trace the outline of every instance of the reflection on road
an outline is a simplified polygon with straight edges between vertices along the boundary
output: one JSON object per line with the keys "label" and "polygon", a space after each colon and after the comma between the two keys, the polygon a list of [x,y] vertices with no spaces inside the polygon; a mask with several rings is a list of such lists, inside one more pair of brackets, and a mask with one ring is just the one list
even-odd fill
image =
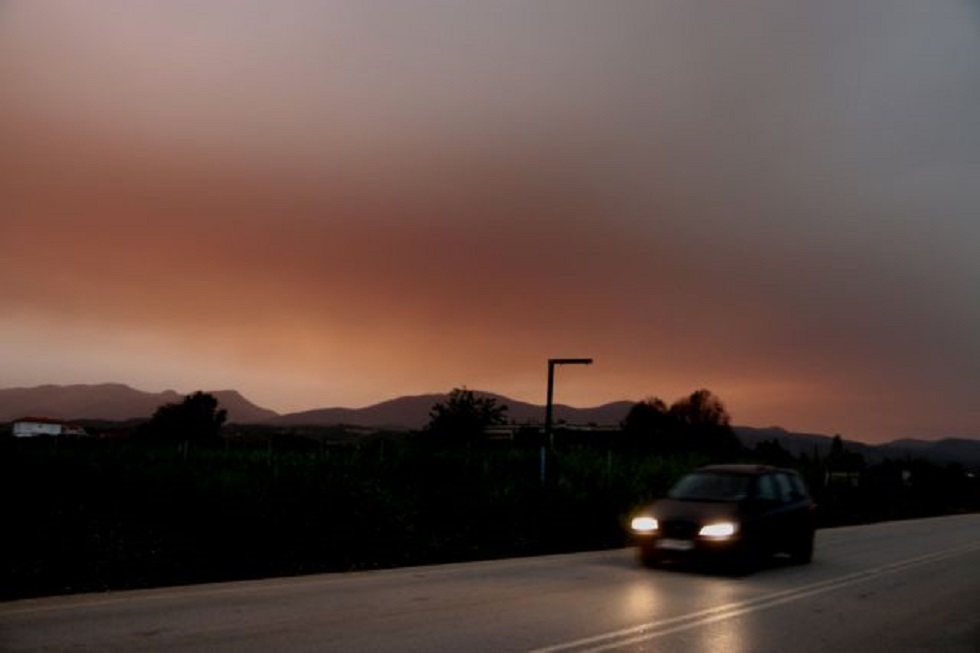
{"label": "reflection on road", "polygon": [[[667,582],[675,576],[669,572],[651,572],[647,576],[636,578],[624,587],[621,597],[619,614],[625,623],[639,624],[621,629],[538,649],[533,653],[555,653],[569,651],[593,653],[647,644],[652,640],[672,633],[687,630],[695,626],[713,623],[728,619],[732,606],[738,606],[740,586],[738,581],[728,578],[716,578],[691,575],[690,583],[684,590],[685,595],[696,595],[697,599],[709,605],[724,606],[682,614],[669,618],[657,618],[657,615],[669,614],[673,606],[691,596],[677,596],[677,583]],[[711,638],[712,645],[702,650],[709,651],[742,651],[745,640],[739,624],[731,627],[721,628]]]}
{"label": "reflection on road", "polygon": [[[634,625],[534,650],[534,653],[555,653],[559,652],[594,653],[613,650],[656,650],[654,642],[673,636],[682,637],[685,651],[736,651],[758,649],[758,629],[751,625],[760,613],[775,607],[795,604],[836,591],[868,583],[952,558],[980,551],[980,544],[970,543],[962,546],[918,556],[863,570],[802,584],[795,583],[779,588],[754,585],[749,579],[715,578],[691,574],[689,586],[666,582],[675,574],[663,571],[651,572],[648,578],[639,578],[628,584],[622,592],[624,616]],[[677,606],[695,595],[701,605],[713,606],[700,609],[676,611]],[[699,634],[692,638],[687,632],[696,630]],[[676,592],[683,586],[684,597]]]}
{"label": "reflection on road", "polygon": [[637,581],[628,586],[624,591],[622,613],[628,621],[636,621],[641,622],[649,619],[654,614],[663,609],[666,597],[662,595],[663,591],[656,587],[655,583],[647,581]]}

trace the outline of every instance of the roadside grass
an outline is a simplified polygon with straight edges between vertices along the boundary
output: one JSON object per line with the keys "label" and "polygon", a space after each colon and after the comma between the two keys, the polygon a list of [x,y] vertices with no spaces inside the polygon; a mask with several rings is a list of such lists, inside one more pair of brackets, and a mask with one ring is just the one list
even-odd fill
{"label": "roadside grass", "polygon": [[[492,441],[479,446],[435,447],[408,436],[329,445],[299,441],[276,446],[258,441],[229,442],[213,447],[118,440],[33,438],[0,440],[0,488],[4,509],[0,599],[410,565],[622,547],[625,542],[625,523],[632,510],[664,493],[675,479],[707,460],[695,454],[648,455],[610,445],[574,444],[549,452],[543,479],[539,447]],[[950,507],[950,494],[964,490],[940,485],[949,478],[937,473],[928,487],[894,486],[894,474],[883,468],[878,479],[857,491],[816,488],[824,525],[939,513]]]}

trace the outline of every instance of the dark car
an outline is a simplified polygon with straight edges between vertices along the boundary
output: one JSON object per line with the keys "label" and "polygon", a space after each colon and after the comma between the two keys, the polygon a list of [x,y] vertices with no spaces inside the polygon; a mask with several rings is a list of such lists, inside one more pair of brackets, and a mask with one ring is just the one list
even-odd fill
{"label": "dark car", "polygon": [[814,505],[799,474],[793,470],[759,465],[715,465],[701,468],[681,478],[671,489],[666,497],[637,513],[631,520],[630,529],[642,563],[649,566],[667,559],[710,558],[727,561],[744,569],[764,557],[780,552],[788,553],[798,563],[809,563],[813,556],[815,522]]}

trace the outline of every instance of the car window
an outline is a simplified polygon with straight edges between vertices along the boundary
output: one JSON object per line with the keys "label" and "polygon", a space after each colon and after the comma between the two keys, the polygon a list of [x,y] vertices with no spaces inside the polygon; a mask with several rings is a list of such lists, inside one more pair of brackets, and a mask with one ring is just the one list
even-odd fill
{"label": "car window", "polygon": [[743,474],[736,474],[705,472],[699,472],[684,476],[668,493],[669,498],[685,500],[716,501],[736,501],[744,498],[748,495],[749,477]]}
{"label": "car window", "polygon": [[792,489],[788,476],[784,473],[778,473],[773,475],[775,479],[777,487],[779,500],[785,503],[793,500]]}
{"label": "car window", "polygon": [[778,493],[778,489],[772,475],[770,474],[766,474],[759,477],[757,489],[757,498],[761,500],[770,501],[778,501],[779,497]]}
{"label": "car window", "polygon": [[806,488],[801,479],[797,474],[789,473],[786,476],[790,484],[792,493],[791,496],[793,500],[807,499],[808,495]]}

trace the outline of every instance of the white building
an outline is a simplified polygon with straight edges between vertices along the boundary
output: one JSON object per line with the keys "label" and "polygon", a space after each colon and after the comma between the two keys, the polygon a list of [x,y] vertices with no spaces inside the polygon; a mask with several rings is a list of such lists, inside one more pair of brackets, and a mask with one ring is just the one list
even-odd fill
{"label": "white building", "polygon": [[59,420],[33,417],[25,417],[13,422],[12,429],[14,437],[30,437],[46,435],[55,436],[83,436],[87,434],[82,427]]}

